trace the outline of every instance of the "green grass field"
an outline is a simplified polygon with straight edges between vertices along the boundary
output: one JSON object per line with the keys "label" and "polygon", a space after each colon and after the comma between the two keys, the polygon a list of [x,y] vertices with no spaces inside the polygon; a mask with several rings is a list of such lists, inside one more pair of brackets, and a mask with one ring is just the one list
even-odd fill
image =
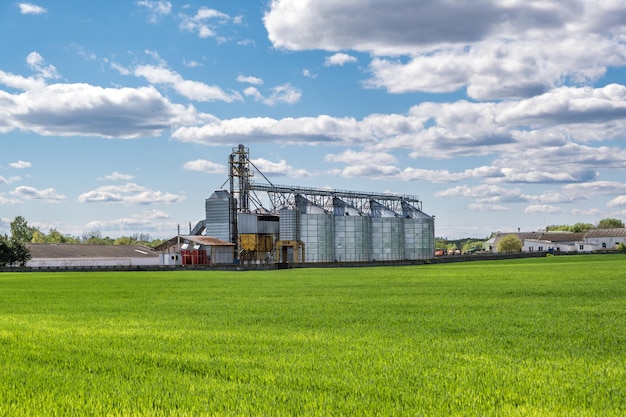
{"label": "green grass field", "polygon": [[338,416],[626,416],[626,255],[593,255],[403,267],[223,272],[218,271],[81,273],[0,273],[0,416],[200,416],[205,415]]}

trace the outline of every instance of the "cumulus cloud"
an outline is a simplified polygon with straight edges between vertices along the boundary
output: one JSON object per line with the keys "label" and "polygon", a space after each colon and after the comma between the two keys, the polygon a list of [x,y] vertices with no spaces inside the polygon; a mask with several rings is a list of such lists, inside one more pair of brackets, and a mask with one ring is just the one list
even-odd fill
{"label": "cumulus cloud", "polygon": [[475,199],[477,203],[484,204],[496,204],[507,203],[528,202],[531,197],[523,193],[521,189],[517,188],[506,188],[494,185],[482,184],[477,186],[462,185],[439,191],[435,195],[436,197],[453,198],[468,198]]}
{"label": "cumulus cloud", "polygon": [[64,195],[59,193],[53,188],[42,189],[38,189],[34,187],[26,186],[20,186],[10,193],[18,198],[22,198],[28,200],[35,200],[47,202],[57,202],[67,199]]}
{"label": "cumulus cloud", "polygon": [[115,171],[110,174],[106,175],[97,179],[102,180],[118,181],[122,180],[126,181],[134,179],[133,175],[120,173],[116,171]]}
{"label": "cumulus cloud", "polygon": [[132,73],[136,76],[144,78],[153,84],[162,84],[172,87],[175,91],[188,99],[201,102],[220,101],[231,103],[242,99],[239,93],[235,92],[226,92],[220,87],[199,82],[185,79],[178,73],[169,69],[162,65],[138,65]]}
{"label": "cumulus cloud", "polygon": [[47,13],[47,9],[43,7],[30,3],[18,3],[18,5],[21,14],[32,14],[36,15],[43,14]]}
{"label": "cumulus cloud", "polygon": [[[606,100],[601,112],[594,110],[596,122],[579,123],[585,118],[583,114],[566,125],[563,120],[566,115],[555,112],[532,120],[519,116],[513,119],[511,109],[522,107],[527,100],[484,103],[461,101],[446,103],[425,102],[413,107],[405,114],[372,114],[360,120],[352,118],[339,118],[325,115],[297,119],[240,118],[229,120],[213,121],[207,126],[179,130],[174,133],[174,138],[189,140],[191,133],[202,131],[207,143],[220,143],[230,137],[248,142],[260,139],[281,141],[299,137],[302,143],[330,143],[349,146],[371,144],[377,153],[397,149],[407,149],[411,158],[428,157],[446,159],[462,156],[502,155],[493,164],[502,170],[501,180],[515,182],[561,182],[589,180],[596,176],[595,166],[604,165],[618,166],[625,161],[626,153],[615,147],[592,148],[572,142],[579,128],[587,132],[607,129],[616,136],[626,128],[626,123],[620,112],[611,112],[612,108],[619,109],[626,100]],[[524,160],[536,161],[532,166],[553,169],[526,176],[523,171],[528,169],[516,160],[523,152]],[[549,92],[547,100],[564,101],[576,88],[562,88],[555,94]],[[602,92],[584,93],[580,100],[590,102],[588,106],[578,105],[591,109],[597,100],[604,100]],[[244,94],[261,99],[262,94],[252,86]],[[569,161],[568,167],[579,165],[578,169],[556,172]],[[564,106],[561,111],[566,114],[570,109]]]}
{"label": "cumulus cloud", "polygon": [[620,22],[624,6],[621,1],[599,3],[582,0],[572,0],[566,8],[557,0],[534,2],[487,0],[472,3],[404,0],[371,0],[365,8],[357,2],[273,0],[263,19],[270,39],[276,48],[297,51],[320,49],[333,52],[352,50],[371,53],[373,57],[369,70],[372,76],[365,84],[373,88],[384,88],[393,93],[422,92],[450,92],[464,88],[470,97],[480,100],[528,97],[551,89],[567,82],[576,83],[594,81],[603,75],[609,66],[620,66],[626,64],[626,45],[623,41],[626,31]]}
{"label": "cumulus cloud", "polygon": [[324,66],[342,66],[348,63],[357,63],[357,58],[348,54],[342,53],[337,53],[331,56],[330,56],[325,59]]}
{"label": "cumulus cloud", "polygon": [[196,159],[198,160],[188,161],[183,164],[183,169],[191,171],[197,171],[206,173],[211,174],[226,174],[226,168],[224,164],[220,164],[210,161],[202,159]]}
{"label": "cumulus cloud", "polygon": [[621,195],[612,199],[607,203],[607,207],[613,208],[614,207],[626,207],[626,195]]}
{"label": "cumulus cloud", "polygon": [[159,210],[148,210],[143,212],[126,217],[107,220],[94,220],[86,224],[86,227],[91,230],[95,230],[111,232],[121,232],[138,231],[144,234],[146,231],[163,232],[168,232],[175,235],[177,224],[171,220],[171,216],[166,212]]}
{"label": "cumulus cloud", "polygon": [[[47,85],[41,77],[32,77],[28,78],[7,73],[0,70],[0,84],[23,91],[19,93],[10,93],[0,89],[0,133],[6,133],[16,129],[46,136],[93,136],[127,138],[157,136],[176,126],[194,124],[203,119],[208,120],[209,115],[199,115],[192,106],[174,104],[164,97],[153,86],[133,88],[105,88],[82,83],[67,84],[61,83]],[[43,60],[39,54],[31,53],[27,60],[32,67],[49,76],[52,71],[49,67],[43,66]]]}
{"label": "cumulus cloud", "polygon": [[27,57],[26,61],[28,65],[32,70],[37,72],[42,78],[49,79],[61,78],[56,69],[53,65],[45,65],[43,57],[37,52],[31,52]]}
{"label": "cumulus cloud", "polygon": [[300,178],[309,177],[313,174],[304,169],[298,169],[288,165],[285,160],[281,160],[278,162],[273,162],[263,158],[251,159],[254,166],[262,173],[267,176],[285,176],[293,178]]}
{"label": "cumulus cloud", "polygon": [[124,185],[111,185],[99,187],[97,189],[83,193],[79,196],[77,201],[83,203],[109,203],[132,204],[150,204],[173,203],[181,202],[185,200],[185,196],[171,193],[152,190],[144,186],[133,183],[128,183]]}
{"label": "cumulus cloud", "polygon": [[262,85],[263,83],[263,79],[257,77],[251,76],[238,75],[237,80],[239,82],[246,83],[256,85]]}

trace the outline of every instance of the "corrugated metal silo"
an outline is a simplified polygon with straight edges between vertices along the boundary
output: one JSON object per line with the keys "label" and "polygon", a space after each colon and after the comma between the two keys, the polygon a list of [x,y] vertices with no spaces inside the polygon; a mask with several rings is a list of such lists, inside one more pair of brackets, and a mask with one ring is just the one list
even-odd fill
{"label": "corrugated metal silo", "polygon": [[305,258],[305,262],[330,262],[334,261],[334,248],[333,217],[329,214],[321,207],[309,201],[301,195],[296,195],[296,205],[300,212],[300,239],[304,244],[306,253]]}
{"label": "corrugated metal silo", "polygon": [[295,241],[300,240],[300,211],[295,209],[284,208],[279,210],[279,216],[280,220],[279,225],[279,240],[286,240]]}
{"label": "corrugated metal silo", "polygon": [[232,233],[231,232],[231,226],[230,217],[232,200],[229,192],[224,190],[216,190],[209,198],[205,200],[206,217],[205,224],[205,234],[208,236],[214,237],[227,242],[230,242]]}
{"label": "corrugated metal silo", "polygon": [[402,226],[402,219],[398,217],[396,213],[378,202],[371,199],[370,204],[371,228],[371,245],[372,249],[371,254],[372,260],[380,261],[397,260],[404,260],[404,230]]}
{"label": "corrugated metal silo", "polygon": [[370,249],[371,247],[371,223],[370,218],[354,207],[340,199],[335,197],[333,201],[334,227],[334,256],[336,261],[341,262],[348,262],[367,261],[371,259]]}
{"label": "corrugated metal silo", "polygon": [[426,259],[430,259],[434,257],[434,219],[417,208],[405,202],[402,202],[404,237],[404,247],[405,259],[413,260]]}

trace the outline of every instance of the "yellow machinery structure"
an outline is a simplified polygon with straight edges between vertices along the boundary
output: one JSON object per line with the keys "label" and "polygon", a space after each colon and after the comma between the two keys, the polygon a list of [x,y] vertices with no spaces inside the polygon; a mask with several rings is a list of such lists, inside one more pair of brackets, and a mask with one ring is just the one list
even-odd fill
{"label": "yellow machinery structure", "polygon": [[305,259],[305,246],[303,241],[297,240],[278,240],[276,244],[277,262],[282,263],[288,263],[288,251],[291,247],[293,251],[293,263],[304,263]]}
{"label": "yellow machinery structure", "polygon": [[238,239],[238,246],[241,253],[241,261],[267,261],[272,257],[270,256],[274,249],[274,236],[271,234],[239,234]]}

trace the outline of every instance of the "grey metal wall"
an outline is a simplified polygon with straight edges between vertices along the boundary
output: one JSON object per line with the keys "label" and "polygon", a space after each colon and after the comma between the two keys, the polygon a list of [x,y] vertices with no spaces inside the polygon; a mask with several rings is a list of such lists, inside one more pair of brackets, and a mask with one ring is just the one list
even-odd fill
{"label": "grey metal wall", "polygon": [[300,226],[299,222],[300,212],[299,210],[291,209],[281,209],[279,212],[280,217],[279,234],[279,240],[300,240]]}
{"label": "grey metal wall", "polygon": [[404,231],[404,247],[405,259],[413,260],[430,259],[434,257],[434,218],[406,203],[402,204]]}
{"label": "grey metal wall", "polygon": [[404,260],[404,230],[402,226],[402,219],[395,217],[380,217],[382,218],[371,217],[371,239],[372,249],[371,253],[372,259],[377,261]]}
{"label": "grey metal wall", "polygon": [[305,262],[330,262],[334,261],[334,248],[333,217],[329,214],[300,214],[300,221],[301,232],[300,240],[305,244]]}
{"label": "grey metal wall", "polygon": [[230,220],[230,205],[232,200],[229,192],[222,190],[217,190],[205,201],[205,211],[206,215],[205,224],[205,235],[213,237],[228,242],[231,235],[230,231],[231,227]]}
{"label": "grey metal wall", "polygon": [[238,222],[237,220],[238,232],[240,234],[272,234],[279,235],[279,220],[278,216],[272,215],[261,214],[239,213],[237,216]]}
{"label": "grey metal wall", "polygon": [[371,260],[371,222],[369,216],[348,216],[342,215],[340,216],[334,216],[334,245],[335,251],[334,256],[336,261],[341,262],[347,262],[366,261]]}

